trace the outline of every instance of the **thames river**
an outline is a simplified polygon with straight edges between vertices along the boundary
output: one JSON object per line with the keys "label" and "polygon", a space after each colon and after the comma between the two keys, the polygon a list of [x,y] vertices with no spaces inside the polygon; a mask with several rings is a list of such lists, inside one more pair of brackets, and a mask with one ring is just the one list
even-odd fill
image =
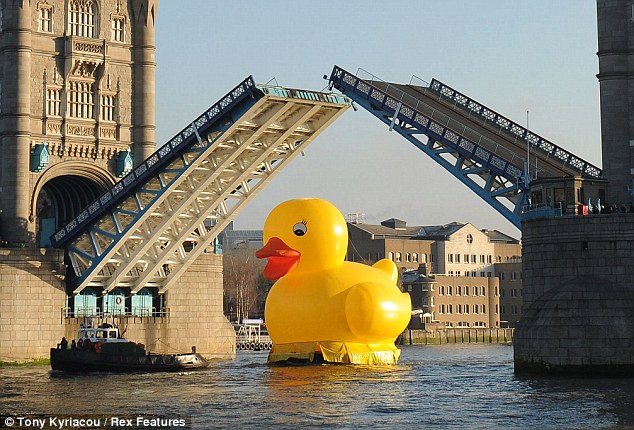
{"label": "thames river", "polygon": [[17,419],[21,417],[47,418],[54,417],[90,418],[101,417],[160,417],[185,421],[196,429],[290,429],[323,428],[360,429],[617,429],[634,428],[634,379],[519,378],[513,374],[512,347],[506,345],[452,344],[444,345],[403,347],[400,363],[394,366],[359,366],[331,365],[283,367],[266,365],[266,353],[239,351],[236,361],[214,362],[208,370],[181,374],[111,374],[75,375],[52,374],[46,366],[0,368],[0,415],[13,419],[13,428],[19,428]]}

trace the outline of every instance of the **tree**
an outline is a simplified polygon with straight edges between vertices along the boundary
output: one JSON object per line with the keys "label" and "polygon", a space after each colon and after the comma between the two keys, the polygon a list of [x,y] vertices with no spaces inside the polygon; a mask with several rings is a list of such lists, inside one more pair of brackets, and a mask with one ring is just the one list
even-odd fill
{"label": "tree", "polygon": [[228,314],[231,320],[234,316],[238,322],[245,318],[263,316],[264,304],[270,285],[261,275],[266,262],[256,258],[254,249],[232,249],[225,252],[223,256],[224,307],[225,314]]}

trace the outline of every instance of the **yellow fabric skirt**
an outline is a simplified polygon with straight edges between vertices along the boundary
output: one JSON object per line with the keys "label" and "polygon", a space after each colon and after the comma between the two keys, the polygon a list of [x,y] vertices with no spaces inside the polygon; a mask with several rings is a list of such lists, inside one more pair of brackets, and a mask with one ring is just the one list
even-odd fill
{"label": "yellow fabric skirt", "polygon": [[347,342],[323,341],[318,341],[314,342],[306,342],[282,344],[274,344],[269,354],[268,361],[270,363],[282,362],[289,360],[296,360],[314,362],[315,356],[321,354],[325,362],[351,364],[396,364],[400,356],[400,350],[392,343],[367,344]]}

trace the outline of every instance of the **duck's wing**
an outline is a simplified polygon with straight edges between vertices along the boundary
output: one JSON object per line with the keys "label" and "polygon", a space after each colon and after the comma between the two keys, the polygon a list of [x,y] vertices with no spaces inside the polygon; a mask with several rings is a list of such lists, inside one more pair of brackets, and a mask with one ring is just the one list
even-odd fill
{"label": "duck's wing", "polygon": [[398,279],[398,269],[396,265],[392,260],[386,259],[381,259],[372,266],[373,267],[378,269],[384,272],[391,278],[392,282],[396,283]]}
{"label": "duck's wing", "polygon": [[394,340],[406,327],[409,322],[411,314],[411,302],[409,294],[400,292],[396,287],[386,288],[386,285],[374,282],[362,282],[351,286],[346,297],[345,310],[347,323],[351,331],[356,337],[356,342],[376,342],[386,340]]}

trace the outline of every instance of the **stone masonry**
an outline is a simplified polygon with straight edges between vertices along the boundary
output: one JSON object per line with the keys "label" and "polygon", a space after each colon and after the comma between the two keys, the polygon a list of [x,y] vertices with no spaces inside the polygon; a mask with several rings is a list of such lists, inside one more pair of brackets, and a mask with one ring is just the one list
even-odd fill
{"label": "stone masonry", "polygon": [[[63,251],[47,249],[0,249],[0,361],[18,362],[49,357],[49,348],[56,346],[63,336],[74,339],[78,326],[86,321],[82,318],[65,318],[66,297],[64,279]],[[159,353],[190,352],[192,346],[196,346],[197,351],[209,358],[226,359],[235,358],[235,332],[222,311],[222,256],[215,254],[203,254],[180,279],[179,284],[166,293],[168,316],[164,318],[154,317],[117,317],[114,321],[130,340],[145,344],[148,350]]]}
{"label": "stone masonry", "polygon": [[514,345],[516,373],[576,374],[585,375],[634,376],[634,214],[604,214],[583,217],[577,216],[531,220],[523,222],[523,273],[525,312],[515,331]]}

